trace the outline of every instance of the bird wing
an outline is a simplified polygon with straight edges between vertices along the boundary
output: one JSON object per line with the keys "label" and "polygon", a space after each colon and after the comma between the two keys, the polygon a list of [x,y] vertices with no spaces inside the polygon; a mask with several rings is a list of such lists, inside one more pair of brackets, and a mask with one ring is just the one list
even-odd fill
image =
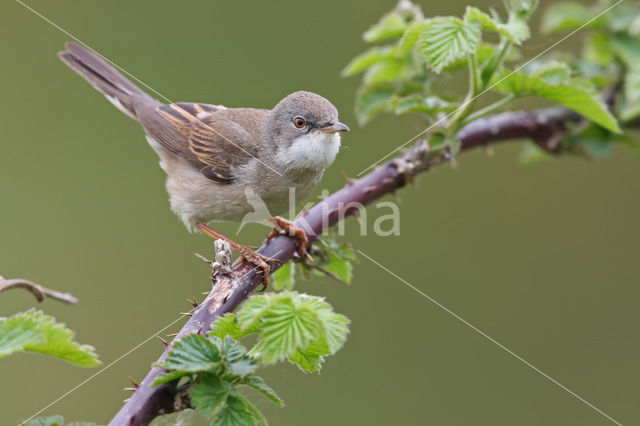
{"label": "bird wing", "polygon": [[234,179],[233,170],[237,167],[247,163],[253,158],[257,158],[258,154],[256,135],[252,128],[254,123],[248,123],[249,130],[233,119],[242,118],[242,114],[233,114],[234,110],[212,105],[192,103],[175,103],[157,106],[153,115],[145,114],[141,121],[148,133],[166,149],[194,166],[207,178],[218,183],[231,183]]}

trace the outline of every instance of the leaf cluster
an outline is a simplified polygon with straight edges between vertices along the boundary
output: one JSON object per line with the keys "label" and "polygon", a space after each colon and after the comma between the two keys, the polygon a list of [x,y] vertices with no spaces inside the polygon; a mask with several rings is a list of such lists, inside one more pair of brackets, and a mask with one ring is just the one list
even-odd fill
{"label": "leaf cluster", "polygon": [[[187,407],[192,407],[212,420],[212,425],[266,424],[266,420],[260,412],[240,391],[243,387],[253,388],[279,406],[284,405],[282,401],[263,379],[253,374],[259,365],[268,365],[278,361],[287,360],[306,372],[319,372],[325,357],[334,354],[344,344],[348,331],[348,318],[333,312],[332,307],[320,297],[286,291],[252,296],[234,313],[229,313],[217,319],[207,335],[191,334],[183,337],[174,344],[166,359],[157,366],[168,370],[156,379],[153,386],[178,380],[186,395]],[[249,351],[237,340],[251,335],[255,335],[255,344]]]}
{"label": "leaf cluster", "polygon": [[[506,17],[492,9],[488,13],[469,5],[462,17],[444,16],[425,18],[416,5],[404,0],[365,33],[365,41],[376,44],[352,60],[343,71],[344,77],[363,73],[362,82],[356,97],[356,114],[363,125],[381,112],[402,114],[415,111],[437,127],[429,134],[431,148],[445,147],[456,153],[459,146],[454,136],[464,125],[483,116],[504,110],[528,97],[537,97],[573,110],[586,118],[588,124],[569,128],[561,147],[565,151],[598,156],[609,151],[615,141],[633,145],[629,139],[620,136],[620,125],[640,118],[640,24],[640,7],[637,3],[621,5],[593,20],[607,6],[601,1],[592,7],[570,2],[553,3],[543,15],[541,32],[548,34],[580,30],[584,40],[582,51],[560,54],[555,50],[532,61],[523,61],[519,48],[530,36],[528,21],[537,6],[537,0],[505,0]],[[616,83],[622,86],[622,97],[612,112],[600,92]],[[466,69],[468,76],[467,93],[455,93],[448,82],[455,81],[457,73]],[[498,99],[489,105],[480,97],[491,91],[487,98]]]}
{"label": "leaf cluster", "polygon": [[293,290],[295,284],[299,279],[303,279],[307,280],[313,277],[319,277],[327,275],[347,284],[351,283],[353,276],[353,266],[357,261],[355,252],[350,244],[345,242],[338,242],[332,235],[327,235],[322,237],[312,245],[311,252],[314,257],[314,263],[310,264],[305,262],[289,262],[284,265],[273,274],[271,288],[276,291],[289,290]]}

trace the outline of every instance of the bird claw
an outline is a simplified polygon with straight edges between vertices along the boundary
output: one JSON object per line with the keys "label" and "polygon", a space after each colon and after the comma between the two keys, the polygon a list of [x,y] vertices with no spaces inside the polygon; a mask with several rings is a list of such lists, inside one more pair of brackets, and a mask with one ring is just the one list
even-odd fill
{"label": "bird claw", "polygon": [[279,216],[276,216],[270,219],[270,220],[275,226],[271,233],[267,237],[267,242],[282,232],[283,233],[297,239],[297,253],[301,258],[313,263],[313,259],[309,253],[307,248],[309,244],[309,240],[305,231],[297,227],[294,223]]}

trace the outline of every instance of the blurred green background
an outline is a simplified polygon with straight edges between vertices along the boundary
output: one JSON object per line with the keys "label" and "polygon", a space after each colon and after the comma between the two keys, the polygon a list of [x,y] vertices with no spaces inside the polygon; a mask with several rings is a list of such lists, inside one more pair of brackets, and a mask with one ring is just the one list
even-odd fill
{"label": "blurred green background", "polygon": [[[352,222],[346,240],[622,423],[639,425],[638,388],[640,373],[638,254],[640,203],[640,163],[622,148],[595,163],[566,157],[528,168],[517,164],[518,144],[496,146],[494,158],[479,150],[460,157],[458,171],[445,166],[419,177],[416,187],[402,190],[400,237],[357,236]],[[212,254],[212,243],[207,237],[189,234],[169,209],[160,168],[137,123],[127,118],[55,57],[70,38],[12,0],[0,4],[0,273],[7,277],[24,277],[80,297],[80,305],[71,308],[49,300],[38,307],[76,329],[78,341],[95,345],[105,365],[153,335],[189,307],[185,300],[210,288],[208,267],[192,253]],[[357,127],[352,111],[357,79],[341,80],[339,70],[365,46],[360,34],[396,1],[189,1],[28,1],[29,5],[172,100],[269,108],[291,91],[302,89],[318,92],[333,101],[353,131],[344,136],[344,148],[318,189],[337,190],[343,183],[341,171],[353,176],[423,128],[417,118],[383,116],[364,128]],[[304,375],[288,364],[260,371],[288,404],[282,410],[253,395],[272,425],[415,425],[610,425],[610,421],[362,257],[350,287],[322,278],[298,287],[327,297],[336,310],[352,318],[351,335],[345,347],[327,362],[321,376]],[[29,417],[96,371],[35,355],[23,354],[0,360],[0,425],[10,425]],[[106,423],[121,406],[128,375],[140,381],[163,348],[154,338],[42,413],[63,415],[68,419]],[[6,316],[34,305],[31,295],[19,290],[0,294],[0,315]],[[462,14],[466,1],[422,2],[426,15]],[[258,244],[268,230],[253,224],[236,237],[245,244]],[[523,50],[528,59],[558,39],[536,35]],[[472,1],[478,8],[501,7],[501,1]],[[218,224],[219,231],[233,236],[238,225]],[[578,47],[578,35],[557,49]]]}

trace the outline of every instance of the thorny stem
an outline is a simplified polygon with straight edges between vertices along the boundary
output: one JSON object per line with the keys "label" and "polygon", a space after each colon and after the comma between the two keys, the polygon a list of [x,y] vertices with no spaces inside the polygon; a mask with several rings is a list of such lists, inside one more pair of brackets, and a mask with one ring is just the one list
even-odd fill
{"label": "thorny stem", "polygon": [[[356,214],[356,210],[340,211],[351,203],[358,202],[365,205],[404,186],[416,174],[447,161],[446,151],[430,150],[426,141],[420,141],[402,155],[371,172],[360,179],[350,182],[300,216],[295,222],[296,226],[306,231],[312,241],[325,230],[323,225],[334,226],[341,217]],[[465,126],[456,136],[461,142],[461,151],[502,141],[526,138],[531,138],[541,144],[545,138],[554,137],[569,122],[581,120],[580,116],[564,108],[553,108],[534,112],[521,112],[505,113],[479,119]],[[219,316],[232,311],[254,291],[263,281],[255,266],[245,262],[234,268],[232,274],[219,272],[212,291],[198,307],[172,343],[184,335],[191,333],[206,333],[210,328],[211,323]],[[163,370],[154,366],[129,400],[110,422],[110,426],[131,425],[146,425],[156,416],[174,411],[178,394],[175,381],[154,387],[149,386]],[[276,260],[271,272],[292,259],[296,251],[297,239],[284,235],[279,235],[269,241],[256,251],[261,254]],[[171,344],[166,348],[157,363],[163,361],[171,348]]]}

